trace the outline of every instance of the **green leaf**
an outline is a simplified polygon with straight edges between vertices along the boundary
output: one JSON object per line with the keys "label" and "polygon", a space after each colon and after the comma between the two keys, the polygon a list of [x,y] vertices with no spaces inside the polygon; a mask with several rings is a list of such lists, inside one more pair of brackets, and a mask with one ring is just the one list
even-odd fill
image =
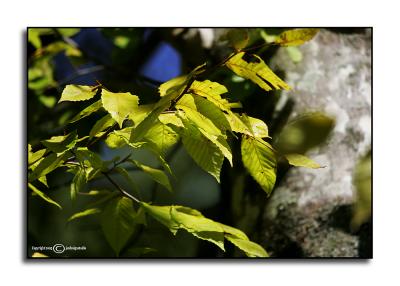
{"label": "green leaf", "polygon": [[249,35],[247,29],[243,28],[238,28],[234,29],[230,29],[227,34],[227,37],[230,44],[234,47],[236,51],[239,51],[246,47],[248,43],[249,39]]}
{"label": "green leaf", "polygon": [[64,136],[54,136],[47,140],[42,141],[42,143],[46,148],[55,153],[59,153],[72,149],[75,145],[77,141],[78,137],[78,136],[75,129],[74,131]]}
{"label": "green leaf", "polygon": [[135,126],[136,126],[146,118],[154,108],[155,105],[153,104],[147,104],[145,105],[139,105],[135,110],[135,111],[129,114],[129,118],[133,121]]}
{"label": "green leaf", "polygon": [[33,28],[29,28],[28,31],[28,41],[37,49],[41,48],[42,46],[41,40],[40,37],[40,33],[37,29]]}
{"label": "green leaf", "polygon": [[246,234],[240,230],[227,225],[226,225],[219,223],[219,224],[222,228],[224,232],[224,233],[229,234],[236,237],[240,239],[248,240],[248,238]]}
{"label": "green leaf", "polygon": [[84,170],[81,168],[79,168],[74,177],[71,184],[70,189],[71,199],[74,200],[75,200],[78,193],[83,192],[83,190],[86,184],[86,175],[85,170]]}
{"label": "green leaf", "polygon": [[199,166],[204,170],[213,176],[219,183],[220,172],[224,158],[224,156],[220,149],[206,137],[204,135],[198,128],[186,120],[184,121],[185,129],[176,129],[177,132],[179,132],[182,138],[182,142],[185,148],[188,153]]}
{"label": "green leaf", "polygon": [[190,94],[185,94],[178,102],[176,107],[178,108],[184,106],[190,109],[199,113],[204,116],[212,122],[214,126],[223,131],[230,130],[230,125],[224,114],[219,107],[210,101],[202,97]]}
{"label": "green leaf", "polygon": [[184,127],[184,126],[180,118],[174,113],[166,113],[164,114],[160,114],[159,117],[160,122],[166,125],[170,124],[179,127]]}
{"label": "green leaf", "polygon": [[103,232],[108,242],[118,257],[123,247],[124,247],[135,230],[136,211],[134,210],[132,201],[125,197],[117,197],[109,202],[102,213],[101,220],[101,224]]}
{"label": "green leaf", "polygon": [[84,165],[88,165],[93,168],[97,169],[101,169],[103,166],[103,162],[100,156],[94,152],[90,151],[87,147],[80,147],[75,150],[75,151],[78,161],[83,163]]}
{"label": "green leaf", "polygon": [[115,121],[111,116],[110,114],[107,114],[95,123],[95,124],[92,128],[89,133],[90,138],[95,137],[98,133],[103,131],[108,128],[114,125]]}
{"label": "green leaf", "polygon": [[65,153],[57,154],[53,153],[41,160],[30,175],[28,177],[28,181],[31,182],[41,177],[46,175],[51,172],[55,169],[62,165],[63,162],[70,156],[71,156],[71,153],[67,152],[63,152]]}
{"label": "green leaf", "polygon": [[271,146],[266,142],[261,139],[244,136],[243,135],[241,147],[242,160],[244,165],[251,175],[268,195],[270,195],[274,186],[276,179],[276,170],[277,166],[275,154]]}
{"label": "green leaf", "polygon": [[129,114],[134,112],[134,111],[138,106],[139,99],[136,95],[132,95],[130,92],[124,93],[116,93],[110,92],[104,89],[103,88],[101,97],[102,99],[103,107],[110,113],[112,117],[119,125],[122,129],[122,124]]}
{"label": "green leaf", "polygon": [[56,202],[53,200],[48,196],[44,193],[42,192],[33,185],[30,183],[28,183],[29,188],[35,193],[43,199],[51,204],[55,205],[56,206],[61,209],[62,209],[61,205]]}
{"label": "green leaf", "polygon": [[251,55],[253,62],[247,62],[242,58],[245,54],[244,52],[240,52],[232,57],[226,62],[226,66],[239,76],[244,78],[249,79],[262,88],[267,91],[274,90],[279,90],[281,89],[290,90],[290,87],[273,72],[265,63],[260,57],[256,55]]}
{"label": "green leaf", "polygon": [[312,168],[314,169],[323,168],[319,164],[314,161],[306,156],[299,154],[286,154],[285,156],[288,161],[290,165],[302,167]]}
{"label": "green leaf", "polygon": [[179,141],[179,135],[169,127],[167,125],[163,124],[158,120],[156,120],[154,126],[150,128],[150,129],[146,134],[142,140],[149,141],[155,144],[160,151],[162,155],[165,155],[169,149]]}
{"label": "green leaf", "polygon": [[96,95],[97,91],[93,86],[79,85],[67,85],[64,89],[60,98],[59,103],[65,101],[81,101],[88,100],[92,98]]}
{"label": "green leaf", "polygon": [[28,165],[30,165],[36,162],[43,157],[46,152],[46,149],[42,149],[35,152],[32,152],[29,144],[28,157]]}
{"label": "green leaf", "polygon": [[278,37],[275,42],[275,43],[280,45],[283,46],[296,46],[301,45],[310,40],[318,33],[319,29],[312,28],[309,28],[305,29],[295,29],[282,32]]}
{"label": "green leaf", "polygon": [[109,134],[106,139],[105,142],[107,145],[109,147],[113,149],[120,148],[126,145],[126,140],[120,136],[114,131]]}
{"label": "green leaf", "polygon": [[163,186],[172,193],[172,188],[167,175],[162,171],[158,169],[153,168],[140,163],[140,162],[133,160],[129,160],[129,161],[151,177],[152,179]]}
{"label": "green leaf", "polygon": [[186,207],[178,206],[154,206],[146,203],[141,203],[147,213],[164,225],[175,235],[179,229],[183,229],[195,236],[201,239],[209,241],[215,244],[223,250],[224,250],[224,239],[223,230],[218,223],[204,217],[203,217],[201,213],[195,210]]}
{"label": "green leaf", "polygon": [[172,79],[164,83],[159,86],[159,92],[161,97],[165,97],[164,96],[173,92],[175,93],[179,93],[179,91],[181,91],[187,82],[188,80],[188,78],[185,74],[184,76],[180,76]]}
{"label": "green leaf", "polygon": [[148,204],[142,201],[141,205],[146,212],[155,219],[165,226],[175,235],[177,232],[179,228],[179,224],[172,220],[171,215],[171,206],[156,206]]}
{"label": "green leaf", "polygon": [[203,81],[194,81],[190,87],[189,92],[203,97],[207,99],[213,103],[223,111],[230,111],[231,105],[228,100],[221,97],[221,94],[228,92],[227,88],[225,86],[218,83],[207,80]]}
{"label": "green leaf", "polygon": [[225,237],[228,240],[240,249],[245,252],[248,257],[268,257],[268,254],[263,247],[251,241],[243,239],[238,238],[232,235],[227,234]]}
{"label": "green leaf", "polygon": [[269,137],[268,132],[268,128],[266,124],[262,120],[245,115],[246,114],[240,115],[236,113],[230,112],[225,115],[229,122],[231,126],[232,131],[248,135],[252,137],[261,138]]}
{"label": "green leaf", "polygon": [[134,191],[138,192],[138,188],[136,183],[134,182],[126,169],[117,166],[117,167],[114,168],[117,172],[123,176],[128,182],[130,186]]}
{"label": "green leaf", "polygon": [[102,101],[100,100],[98,100],[84,109],[78,114],[69,121],[69,123],[73,123],[79,120],[88,116],[102,108]]}
{"label": "green leaf", "polygon": [[165,110],[166,106],[167,105],[161,105],[148,114],[145,119],[138,124],[132,131],[132,133],[129,141],[132,142],[137,142],[142,139],[153,125],[156,120],[157,120],[159,115]]}
{"label": "green leaf", "polygon": [[224,233],[223,229],[220,224],[216,222],[202,216],[200,212],[191,209],[186,207],[177,206],[173,206],[171,209],[171,218],[178,223],[180,228],[184,228],[188,232],[201,239],[209,241],[215,244],[224,251]]}
{"label": "green leaf", "polygon": [[371,218],[372,198],[372,182],[371,178],[372,174],[371,155],[371,150],[357,164],[354,171],[353,179],[353,183],[356,189],[356,199],[355,203],[353,207],[353,216],[351,222],[351,229],[354,231],[358,230],[362,224],[367,222]]}
{"label": "green leaf", "polygon": [[98,208],[92,208],[74,214],[68,218],[68,222],[84,217],[96,214],[101,212],[102,211]]}
{"label": "green leaf", "polygon": [[80,28],[57,28],[58,31],[62,36],[71,37],[78,33],[80,30]]}

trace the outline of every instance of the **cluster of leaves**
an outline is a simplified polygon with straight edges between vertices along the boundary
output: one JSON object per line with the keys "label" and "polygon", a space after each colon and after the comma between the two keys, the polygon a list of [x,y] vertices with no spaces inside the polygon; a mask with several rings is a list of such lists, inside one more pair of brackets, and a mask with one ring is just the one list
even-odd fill
{"label": "cluster of leaves", "polygon": [[[224,241],[227,240],[240,249],[249,257],[267,257],[267,253],[261,246],[251,241],[242,231],[206,218],[197,210],[182,206],[158,206],[142,200],[138,188],[125,168],[128,164],[143,172],[167,190],[173,191],[168,176],[173,174],[164,156],[180,140],[187,152],[199,166],[219,182],[221,168],[225,157],[233,167],[232,154],[229,139],[241,137],[241,154],[243,165],[269,197],[275,185],[278,154],[268,141],[270,138],[267,125],[261,120],[236,111],[242,105],[238,102],[232,102],[224,95],[229,92],[224,85],[203,78],[212,70],[204,64],[196,68],[189,74],[172,79],[159,86],[160,99],[154,104],[139,104],[139,97],[128,92],[113,92],[100,84],[95,86],[67,85],[63,90],[59,103],[67,101],[77,102],[89,100],[99,96],[98,100],[86,107],[69,122],[71,125],[97,112],[106,111],[105,115],[93,125],[88,135],[79,138],[77,130],[62,136],[55,136],[40,142],[43,147],[33,151],[31,145],[28,146],[28,186],[32,192],[57,207],[62,207],[37,187],[38,182],[48,187],[46,176],[57,168],[64,167],[74,175],[70,189],[71,200],[76,200],[78,195],[99,195],[99,191],[88,191],[88,183],[99,177],[106,177],[117,191],[103,191],[101,201],[105,206],[101,208],[98,203],[70,217],[70,221],[90,215],[101,213],[101,224],[105,237],[118,256],[138,226],[146,225],[147,216],[150,216],[164,225],[174,234],[181,228],[199,239],[209,241],[224,250]],[[259,56],[248,53],[246,35],[240,34],[228,37],[236,51],[216,67],[225,66],[238,76],[251,81],[266,91],[285,89],[290,90],[289,86],[273,72]],[[153,153],[160,163],[161,169],[148,166],[134,159],[131,154],[125,157],[106,161],[90,149],[93,144],[102,140],[111,148],[120,148],[126,146],[133,149],[146,149]],[[295,46],[311,39],[316,33],[316,29],[300,29],[283,32],[273,44],[285,46]],[[291,165],[315,168],[321,167],[303,154],[283,154]],[[122,188],[110,177],[111,173],[120,173],[132,187],[128,191]]]}

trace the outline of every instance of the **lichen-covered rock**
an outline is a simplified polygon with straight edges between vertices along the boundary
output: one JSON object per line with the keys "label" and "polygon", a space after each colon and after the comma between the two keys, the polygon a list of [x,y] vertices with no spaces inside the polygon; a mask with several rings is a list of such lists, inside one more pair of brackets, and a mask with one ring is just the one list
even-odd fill
{"label": "lichen-covered rock", "polygon": [[277,256],[348,257],[366,256],[359,251],[360,246],[359,235],[350,232],[351,206],[355,198],[355,192],[352,182],[353,171],[358,160],[369,150],[371,142],[371,29],[366,29],[362,33],[344,34],[323,30],[313,40],[299,48],[303,56],[303,60],[297,64],[292,61],[285,49],[280,49],[271,63],[272,68],[284,71],[286,82],[293,87],[292,91],[283,93],[283,99],[290,97],[296,101],[292,117],[310,111],[321,111],[335,118],[336,124],[327,142],[319,148],[311,150],[308,155],[326,168],[321,169],[291,168],[285,178],[275,190],[273,196],[269,199],[265,214],[264,240],[271,253]]}

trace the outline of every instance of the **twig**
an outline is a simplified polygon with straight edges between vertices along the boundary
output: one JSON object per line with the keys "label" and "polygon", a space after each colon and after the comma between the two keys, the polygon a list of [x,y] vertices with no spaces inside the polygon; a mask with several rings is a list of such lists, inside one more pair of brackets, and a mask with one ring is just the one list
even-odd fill
{"label": "twig", "polygon": [[140,203],[142,202],[135,197],[121,188],[107,173],[108,172],[102,172],[102,173],[117,189],[120,192],[125,196],[138,203]]}

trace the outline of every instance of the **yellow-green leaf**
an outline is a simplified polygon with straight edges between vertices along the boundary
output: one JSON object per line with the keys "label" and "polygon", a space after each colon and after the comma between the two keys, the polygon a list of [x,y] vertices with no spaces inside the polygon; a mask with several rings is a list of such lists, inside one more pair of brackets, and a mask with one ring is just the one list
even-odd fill
{"label": "yellow-green leaf", "polygon": [[[30,165],[36,162],[43,157],[43,156],[46,152],[46,149],[42,149],[35,152],[32,152],[30,148],[28,151],[28,165]],[[30,146],[29,144],[29,146],[28,149]]]}
{"label": "yellow-green leaf", "polygon": [[85,170],[79,168],[74,177],[71,183],[70,190],[71,199],[74,200],[75,200],[78,193],[83,191],[83,189],[86,183],[86,177]]}
{"label": "yellow-green leaf", "polygon": [[30,183],[28,183],[29,188],[35,193],[43,199],[51,204],[55,205],[56,206],[61,209],[62,209],[61,205],[56,202],[47,195],[38,189],[33,185]]}
{"label": "yellow-green leaf", "polygon": [[265,63],[260,57],[256,55],[251,55],[253,62],[247,62],[242,58],[245,54],[244,52],[240,52],[232,57],[226,62],[226,66],[239,76],[244,78],[249,79],[262,88],[267,91],[284,89],[286,90],[290,90],[290,87],[273,72]]}
{"label": "yellow-green leaf", "polygon": [[259,245],[258,244],[248,240],[238,238],[232,235],[227,234],[225,237],[228,240],[240,249],[245,252],[248,257],[268,257],[268,253],[266,252],[264,248]]}
{"label": "yellow-green leaf", "polygon": [[130,160],[130,162],[131,162],[144,172],[150,176],[153,180],[165,187],[168,191],[172,191],[172,188],[167,175],[162,171],[140,163],[140,162],[134,160]]}
{"label": "yellow-green leaf", "polygon": [[278,37],[275,42],[275,43],[280,45],[283,46],[296,46],[301,45],[310,40],[318,33],[319,29],[313,28],[308,28],[304,29],[295,29],[282,32]]}
{"label": "yellow-green leaf", "polygon": [[244,165],[251,175],[268,195],[270,195],[274,186],[276,179],[276,170],[277,166],[275,154],[270,144],[258,138],[254,138],[243,135],[241,147],[242,160]]}
{"label": "yellow-green leaf", "polygon": [[102,101],[100,100],[98,100],[84,109],[78,114],[69,121],[69,123],[73,123],[79,120],[88,116],[102,108]]}
{"label": "yellow-green leaf", "polygon": [[114,125],[115,121],[111,116],[110,114],[107,114],[95,123],[95,124],[92,128],[89,133],[90,138],[95,137],[98,133],[103,131],[108,128]]}
{"label": "yellow-green leaf", "polygon": [[172,220],[171,215],[171,206],[156,206],[152,205],[142,202],[141,204],[145,211],[155,219],[165,226],[175,235],[177,232],[179,228],[179,224]]}
{"label": "yellow-green leaf", "polygon": [[42,141],[42,143],[46,148],[55,153],[60,153],[73,148],[75,145],[78,138],[78,136],[76,130],[64,136],[54,136],[47,140]]}
{"label": "yellow-green leaf", "polygon": [[135,230],[136,225],[136,218],[137,214],[133,207],[133,203],[129,198],[123,197],[117,197],[109,202],[102,213],[101,220],[101,224],[103,232],[108,242],[116,254],[118,256],[123,247],[124,247]]}
{"label": "yellow-green leaf", "polygon": [[323,167],[311,159],[306,156],[299,154],[286,154],[285,156],[289,163],[289,164],[294,166],[311,168],[316,169],[321,168]]}
{"label": "yellow-green leaf", "polygon": [[97,208],[92,208],[74,214],[68,218],[68,222],[84,217],[96,214],[101,212],[101,209]]}
{"label": "yellow-green leaf", "polygon": [[227,88],[225,86],[218,83],[207,80],[203,81],[194,81],[191,86],[188,92],[204,97],[213,103],[223,111],[229,111],[231,107],[231,103],[226,99],[222,98],[221,94],[228,92]]}
{"label": "yellow-green leaf", "polygon": [[97,91],[93,86],[79,85],[67,85],[64,89],[60,98],[59,103],[65,101],[81,101],[88,100],[92,98],[96,95]]}
{"label": "yellow-green leaf", "polygon": [[179,139],[179,135],[169,127],[166,125],[157,120],[155,123],[146,134],[144,137],[144,140],[149,141],[154,143],[161,152],[162,155],[165,155],[170,148],[177,143]]}
{"label": "yellow-green leaf", "polygon": [[65,153],[57,154],[53,153],[37,162],[38,164],[33,171],[28,177],[28,181],[31,182],[41,177],[46,175],[51,172],[55,169],[59,167],[71,154],[68,152],[63,152]]}
{"label": "yellow-green leaf", "polygon": [[138,105],[139,100],[137,96],[130,93],[129,92],[125,93],[116,93],[110,92],[104,89],[103,88],[101,97],[102,99],[103,107],[109,112],[112,117],[119,125],[122,129],[122,124],[129,114],[134,112]]}
{"label": "yellow-green leaf", "polygon": [[178,92],[184,87],[188,80],[188,78],[185,74],[184,76],[180,76],[172,79],[164,83],[159,86],[159,92],[161,97],[162,97],[172,92]]}

